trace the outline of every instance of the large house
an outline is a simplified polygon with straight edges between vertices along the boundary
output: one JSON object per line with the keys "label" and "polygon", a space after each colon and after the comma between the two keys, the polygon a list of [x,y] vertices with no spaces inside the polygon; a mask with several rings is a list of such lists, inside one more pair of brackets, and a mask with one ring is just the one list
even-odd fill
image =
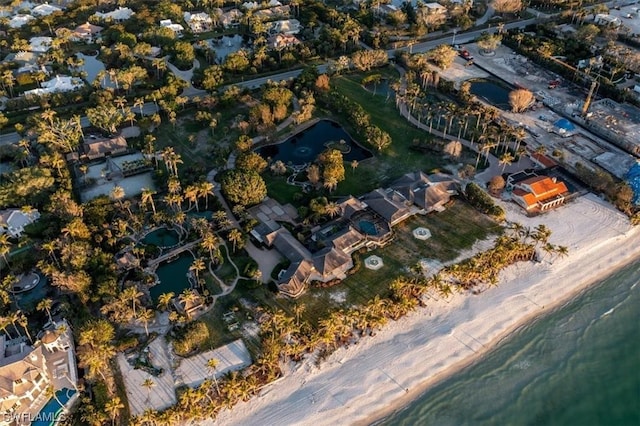
{"label": "large house", "polygon": [[244,14],[239,10],[234,8],[220,15],[220,24],[225,28],[235,27],[239,25],[242,18]]}
{"label": "large house", "polygon": [[135,13],[133,10],[127,7],[123,8],[124,7],[118,7],[117,9],[107,13],[97,12],[92,16],[107,21],[119,22],[123,22],[131,18]]}
{"label": "large house", "polygon": [[60,12],[63,10],[59,7],[46,3],[45,3],[34,7],[31,11],[33,15],[41,17],[50,15],[56,12]]}
{"label": "large house", "polygon": [[213,21],[210,15],[206,13],[202,12],[198,13],[194,13],[184,12],[183,16],[185,21],[191,30],[194,34],[198,34],[204,32],[211,31],[213,25]]}
{"label": "large house", "polygon": [[96,42],[100,39],[103,27],[97,26],[87,22],[79,26],[74,29],[71,35],[71,40],[78,42],[84,42],[90,44]]}
{"label": "large house", "polygon": [[570,193],[565,183],[553,178],[546,176],[533,176],[515,183],[512,195],[513,200],[524,208],[528,212],[541,212],[557,206],[563,204],[566,198]]}
{"label": "large house", "polygon": [[299,33],[302,28],[299,21],[295,19],[289,19],[283,20],[275,21],[270,24],[269,34],[273,35],[279,33],[289,35],[294,35]]}
{"label": "large house", "polygon": [[89,138],[84,141],[83,146],[84,153],[83,155],[86,159],[91,160],[102,158],[106,156],[127,152],[128,146],[126,139],[122,136],[117,136],[112,138]]}
{"label": "large house", "polygon": [[34,420],[42,420],[53,424],[58,419],[52,418],[59,408],[57,405],[55,411],[42,409],[51,399],[50,391],[56,392],[56,398],[64,404],[64,410],[71,406],[78,397],[77,387],[78,379],[72,333],[65,319],[57,322],[49,323],[46,329],[39,334],[39,340],[33,345],[28,344],[25,337],[10,338],[6,333],[0,334],[0,412],[4,418],[0,424],[29,424]]}
{"label": "large house", "polygon": [[5,234],[5,233],[14,238],[19,238],[24,231],[24,227],[36,221],[41,216],[37,209],[32,209],[28,211],[25,211],[17,209],[8,209],[6,210],[0,211],[0,234]]}
{"label": "large house", "polygon": [[392,240],[393,236],[392,226],[399,223],[415,214],[425,214],[432,211],[441,211],[452,195],[457,193],[457,182],[452,178],[444,174],[427,175],[421,172],[407,173],[388,189],[378,189],[364,195],[359,199],[351,196],[340,202],[340,216],[314,232],[306,246],[285,228],[259,213],[255,217],[261,222],[251,233],[254,238],[270,247],[274,247],[287,259],[291,262],[288,268],[280,272],[277,283],[280,292],[289,297],[299,297],[310,283],[314,281],[324,283],[346,278],[347,273],[353,266],[352,253],[364,247],[371,248],[382,247]]}
{"label": "large house", "polygon": [[174,32],[175,35],[179,37],[182,36],[182,33],[184,29],[183,25],[172,23],[171,19],[160,20],[160,25],[161,27],[165,27],[169,29]]}
{"label": "large house", "polygon": [[73,91],[85,85],[82,79],[77,77],[63,76],[57,75],[55,78],[41,83],[39,88],[28,90],[24,92],[24,96],[39,96],[52,93]]}

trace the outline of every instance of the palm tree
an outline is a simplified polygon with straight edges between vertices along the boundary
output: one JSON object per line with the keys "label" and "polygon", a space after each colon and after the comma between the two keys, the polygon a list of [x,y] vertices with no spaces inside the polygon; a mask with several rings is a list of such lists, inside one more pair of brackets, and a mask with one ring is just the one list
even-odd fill
{"label": "palm tree", "polygon": [[229,232],[228,237],[229,241],[233,243],[233,250],[235,253],[236,247],[236,246],[244,240],[244,237],[241,231],[236,228],[234,228]]}
{"label": "palm tree", "polygon": [[5,234],[0,234],[0,256],[4,259],[4,263],[9,264],[7,257],[8,252],[9,253],[11,245],[8,234],[4,233]]}
{"label": "palm tree", "polygon": [[145,329],[146,336],[148,337],[149,335],[148,325],[150,321],[152,321],[155,317],[155,312],[151,309],[143,309],[140,313],[138,319],[142,321]]}
{"label": "palm tree", "polygon": [[150,400],[150,395],[151,389],[155,386],[155,382],[150,378],[146,378],[141,384],[141,386],[147,389],[147,398],[146,402],[148,403]]}
{"label": "palm tree", "polygon": [[139,299],[143,296],[143,292],[139,291],[136,285],[124,289],[120,296],[125,300],[131,302],[133,317],[137,317],[136,312],[136,307],[139,303]]}
{"label": "palm tree", "polygon": [[203,249],[208,250],[210,257],[211,262],[214,260],[213,251],[216,247],[218,243],[218,239],[214,233],[208,230],[204,235],[200,244]]}
{"label": "palm tree", "polygon": [[179,296],[179,301],[183,304],[185,308],[185,312],[189,315],[186,309],[187,307],[193,303],[198,300],[199,296],[194,290],[190,289],[185,289]]}
{"label": "palm tree", "polygon": [[300,317],[304,312],[306,309],[306,305],[303,303],[299,303],[301,304],[296,303],[293,308],[293,312],[296,317],[296,325],[299,326],[299,323]]}
{"label": "palm tree", "polygon": [[158,298],[158,310],[165,311],[167,310],[170,304],[172,299],[176,296],[174,292],[169,292],[167,293],[162,293]]}
{"label": "palm tree", "polygon": [[114,426],[116,418],[119,416],[120,410],[124,409],[125,407],[118,396],[114,396],[105,403],[105,409],[111,418],[111,422],[112,426]]}
{"label": "palm tree", "polygon": [[143,206],[147,204],[148,203],[151,205],[154,216],[156,212],[155,204],[152,196],[156,194],[155,192],[151,190],[146,188],[142,188],[141,199],[141,203]]}
{"label": "palm tree", "polygon": [[215,373],[216,373],[217,367],[219,364],[219,360],[215,358],[210,358],[212,359],[207,360],[206,366],[210,373],[216,387],[216,392],[217,390],[218,395],[220,395],[220,391],[219,387]]}
{"label": "palm tree", "polygon": [[335,202],[329,202],[325,207],[325,213],[329,215],[332,218],[336,216],[341,213],[341,208],[339,204]]}
{"label": "palm tree", "polygon": [[28,329],[28,319],[24,314],[22,311],[18,310],[16,314],[16,319],[18,323],[24,330],[30,342],[33,343],[33,341]]}
{"label": "palm tree", "polygon": [[53,321],[51,315],[51,310],[53,302],[51,298],[46,298],[41,300],[38,304],[36,309],[39,311],[45,311],[48,317],[49,321],[49,323],[53,323]]}
{"label": "palm tree", "polygon": [[513,155],[509,152],[505,152],[499,159],[499,164],[503,165],[502,166],[502,173],[504,173],[504,171],[507,165],[511,165],[514,159]]}
{"label": "palm tree", "polygon": [[120,204],[120,208],[123,209],[123,205],[122,200],[125,196],[125,190],[121,186],[115,185],[110,192],[110,198],[116,201]]}
{"label": "palm tree", "polygon": [[201,258],[196,258],[192,263],[189,268],[189,270],[193,273],[195,277],[195,281],[197,285],[200,285],[199,273],[204,270],[206,269],[206,267],[203,259]]}
{"label": "palm tree", "polygon": [[359,163],[358,161],[354,159],[353,161],[352,159],[351,166],[352,170],[354,173],[356,169],[359,165]]}
{"label": "palm tree", "polygon": [[211,184],[213,183],[207,181],[203,181],[198,184],[198,196],[205,199],[205,210],[208,210],[208,200],[209,196],[214,196],[214,184]]}

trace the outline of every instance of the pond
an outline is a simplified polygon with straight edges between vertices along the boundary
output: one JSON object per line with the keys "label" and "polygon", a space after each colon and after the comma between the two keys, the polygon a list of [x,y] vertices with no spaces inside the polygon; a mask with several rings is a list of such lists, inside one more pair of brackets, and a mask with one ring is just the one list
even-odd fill
{"label": "pond", "polygon": [[357,144],[346,132],[339,124],[329,120],[322,120],[307,129],[291,137],[280,143],[259,148],[257,151],[263,158],[270,158],[273,160],[280,160],[287,164],[291,164],[300,165],[312,162],[316,159],[318,155],[326,149],[325,144],[332,141],[339,141],[344,140],[346,144],[350,149],[348,153],[343,153],[344,161],[361,160],[372,157],[372,153]]}
{"label": "pond", "polygon": [[[100,72],[105,70],[105,65],[101,61],[97,59],[97,54],[93,56],[85,55],[81,53],[77,53],[76,56],[84,61],[82,69],[86,74],[86,80],[89,84],[93,84],[95,80]],[[115,87],[108,76],[105,76],[101,82],[102,88],[111,88]]]}
{"label": "pond", "polygon": [[509,97],[510,89],[496,82],[489,80],[476,80],[471,82],[470,92],[474,95],[494,106],[503,110],[510,110]]}
{"label": "pond", "polygon": [[388,98],[392,98],[394,94],[394,90],[390,87],[390,83],[388,79],[383,79],[376,84],[372,83],[365,84],[366,89],[371,92],[375,95],[384,96]]}
{"label": "pond", "polygon": [[190,267],[194,260],[193,255],[189,252],[184,252],[171,262],[164,262],[157,268],[156,273],[160,282],[149,289],[150,295],[155,304],[157,303],[159,296],[164,293],[172,292],[177,296],[190,286],[187,276]]}
{"label": "pond", "polygon": [[147,234],[141,241],[142,243],[147,244],[154,245],[161,248],[172,247],[179,243],[179,236],[176,231],[168,229],[163,227],[153,231]]}
{"label": "pond", "polygon": [[231,53],[236,52],[243,48],[247,48],[247,45],[244,41],[241,35],[236,34],[231,36],[224,36],[212,39],[207,40],[207,41],[211,48],[215,51],[216,57],[218,63],[223,63],[227,56]]}

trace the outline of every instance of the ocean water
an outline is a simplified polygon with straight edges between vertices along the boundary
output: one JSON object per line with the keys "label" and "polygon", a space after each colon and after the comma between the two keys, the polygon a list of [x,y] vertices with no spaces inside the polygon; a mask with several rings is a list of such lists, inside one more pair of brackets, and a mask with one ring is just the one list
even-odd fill
{"label": "ocean water", "polygon": [[603,281],[591,287],[570,302],[513,333],[482,359],[432,388],[406,407],[377,423],[384,425],[602,425],[640,425],[640,283],[640,260],[622,269]]}

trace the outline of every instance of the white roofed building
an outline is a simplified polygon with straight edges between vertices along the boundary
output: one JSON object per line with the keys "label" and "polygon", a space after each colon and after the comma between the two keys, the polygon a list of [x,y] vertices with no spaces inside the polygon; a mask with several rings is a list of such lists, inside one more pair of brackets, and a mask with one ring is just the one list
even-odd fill
{"label": "white roofed building", "polygon": [[41,88],[30,90],[24,92],[25,96],[32,95],[38,96],[49,93],[66,92],[75,90],[83,86],[84,82],[80,78],[67,76],[56,76],[56,77],[48,81],[41,83]]}
{"label": "white roofed building", "polygon": [[184,27],[183,26],[179,24],[174,24],[170,19],[160,20],[160,26],[168,28],[174,32],[177,36],[181,36],[183,31],[184,31]]}
{"label": "white roofed building", "polygon": [[203,12],[195,13],[184,12],[183,16],[186,23],[194,34],[211,31],[213,25],[213,21],[209,14]]}
{"label": "white roofed building", "polygon": [[0,211],[0,234],[5,234],[5,233],[14,238],[19,238],[24,231],[24,227],[34,222],[41,216],[37,209],[32,209],[28,211],[24,211],[19,209],[8,209],[6,210]]}
{"label": "white roofed building", "polygon": [[272,22],[269,31],[270,34],[274,35],[279,33],[283,34],[292,35],[298,34],[302,28],[299,21],[295,19],[289,19],[287,20],[283,20]]}
{"label": "white roofed building", "polygon": [[30,52],[44,53],[50,50],[53,39],[50,37],[33,37],[29,40],[30,46]]}
{"label": "white roofed building", "polygon": [[59,7],[45,3],[34,7],[31,11],[31,13],[36,16],[47,16],[53,14],[53,13],[62,11],[63,10]]}
{"label": "white roofed building", "polygon": [[123,22],[131,18],[135,13],[129,8],[118,7],[116,10],[106,13],[96,12],[93,16],[100,19],[107,21],[119,22]]}
{"label": "white roofed building", "polygon": [[[41,411],[46,404],[52,400],[47,389],[51,387],[56,393],[56,399],[63,405],[61,410],[67,412],[69,407],[78,399],[77,384],[78,380],[74,346],[70,328],[65,319],[49,324],[39,335],[39,339],[34,345],[29,345],[24,337],[11,338],[4,334],[0,335],[0,412],[5,418],[18,419],[37,419],[39,414],[50,414]],[[1,424],[11,424],[5,421]]]}
{"label": "white roofed building", "polygon": [[19,14],[17,15],[16,15],[10,19],[8,24],[10,28],[20,28],[25,25],[30,21],[34,19],[36,19],[31,15]]}

